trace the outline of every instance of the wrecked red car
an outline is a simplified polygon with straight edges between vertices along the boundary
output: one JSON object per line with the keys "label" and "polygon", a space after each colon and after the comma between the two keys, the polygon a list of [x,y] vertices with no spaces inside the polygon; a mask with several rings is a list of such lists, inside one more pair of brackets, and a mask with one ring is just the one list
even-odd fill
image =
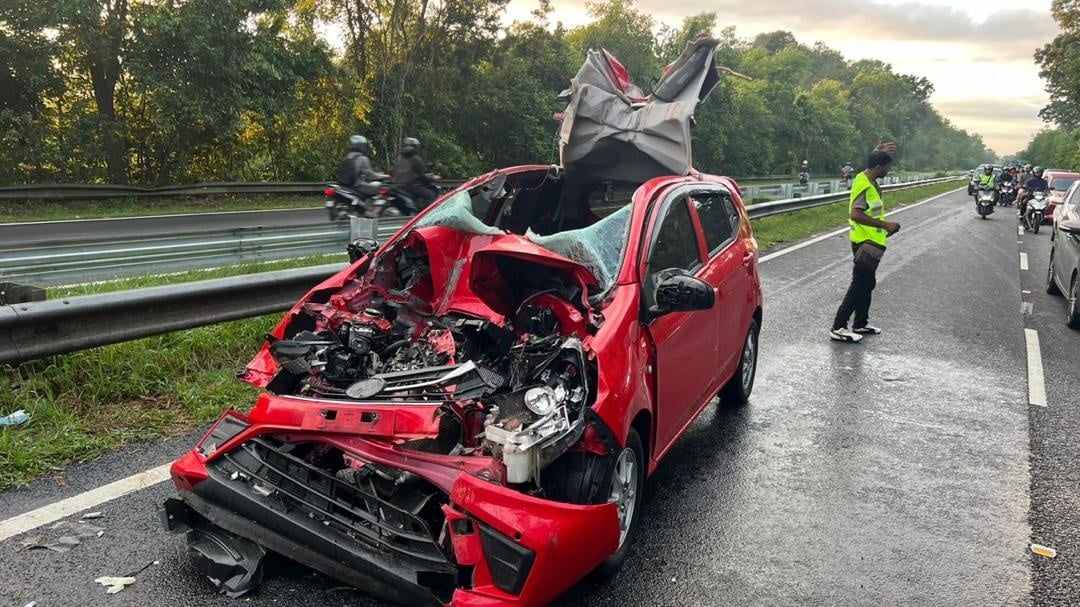
{"label": "wrecked red car", "polygon": [[170,471],[180,496],[164,505],[165,527],[186,534],[195,564],[222,592],[236,597],[258,586],[267,553],[277,553],[376,595],[409,605],[517,606],[546,605],[590,572],[613,573],[624,561],[639,524],[643,483],[686,428],[717,395],[731,403],[745,403],[753,388],[762,310],[756,243],[735,181],[696,173],[653,176],[643,182],[552,166],[523,166],[494,172],[464,184],[421,214],[380,247],[358,243],[350,266],[310,291],[283,319],[240,377],[265,391],[248,414],[228,411]]}

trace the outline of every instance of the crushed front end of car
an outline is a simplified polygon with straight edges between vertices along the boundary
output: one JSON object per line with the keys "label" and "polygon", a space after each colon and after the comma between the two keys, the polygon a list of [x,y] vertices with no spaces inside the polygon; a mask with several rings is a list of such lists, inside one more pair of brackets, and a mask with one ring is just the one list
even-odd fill
{"label": "crushed front end of car", "polygon": [[249,413],[227,412],[195,448],[172,465],[172,477],[180,496],[165,503],[164,520],[167,529],[185,534],[197,567],[226,595],[241,596],[261,582],[264,557],[272,551],[376,595],[409,605],[546,605],[619,548],[619,518],[602,476],[579,471],[576,484],[566,482],[567,469],[585,457],[609,458],[620,446],[592,408],[596,398],[596,364],[589,343],[599,321],[589,301],[597,285],[594,271],[523,236],[485,228],[453,208],[471,203],[467,191],[387,246],[312,291],[284,319],[241,375],[241,379],[266,390]]}

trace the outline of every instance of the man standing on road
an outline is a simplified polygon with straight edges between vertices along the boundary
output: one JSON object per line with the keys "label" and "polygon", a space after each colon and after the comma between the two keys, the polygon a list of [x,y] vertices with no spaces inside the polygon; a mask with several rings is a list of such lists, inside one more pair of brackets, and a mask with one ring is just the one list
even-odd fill
{"label": "man standing on road", "polygon": [[[848,290],[837,312],[830,335],[833,340],[851,343],[859,342],[867,334],[880,334],[881,330],[868,324],[872,292],[876,285],[876,270],[886,249],[887,237],[900,231],[900,224],[886,220],[883,202],[877,180],[886,176],[891,168],[892,155],[884,149],[895,150],[895,145],[886,146],[882,143],[870,156],[866,169],[855,177],[851,190],[849,206],[849,230],[854,258],[852,280]],[[852,329],[848,329],[848,323],[854,313],[854,323]]]}

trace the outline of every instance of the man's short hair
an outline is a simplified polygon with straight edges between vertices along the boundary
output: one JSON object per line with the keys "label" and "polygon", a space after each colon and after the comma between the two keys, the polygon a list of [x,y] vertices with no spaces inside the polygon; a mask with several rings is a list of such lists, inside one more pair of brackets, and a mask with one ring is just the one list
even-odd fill
{"label": "man's short hair", "polygon": [[870,154],[867,164],[867,169],[873,169],[882,166],[889,166],[893,161],[892,156],[886,152],[882,151],[875,151]]}

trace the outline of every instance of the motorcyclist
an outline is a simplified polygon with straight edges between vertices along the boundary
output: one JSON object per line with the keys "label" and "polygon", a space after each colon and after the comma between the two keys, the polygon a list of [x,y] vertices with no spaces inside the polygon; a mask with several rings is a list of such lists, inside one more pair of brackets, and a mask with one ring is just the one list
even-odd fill
{"label": "motorcyclist", "polygon": [[392,175],[392,183],[412,197],[419,211],[424,209],[439,196],[434,184],[440,178],[428,170],[419,155],[420,142],[417,138],[409,137],[404,140],[401,154],[395,163]]}
{"label": "motorcyclist", "polygon": [[807,160],[804,159],[801,164],[800,169],[800,183],[808,183],[811,177],[810,168]]}
{"label": "motorcyclist", "polygon": [[[1002,185],[1008,185],[1014,183],[1013,167],[1006,167],[997,178],[997,185],[1000,193]],[[1009,200],[1000,200],[998,201],[1006,205],[1010,205],[1013,201]]]}
{"label": "motorcyclist", "polygon": [[852,178],[855,172],[855,170],[852,163],[849,161],[842,167],[841,172],[842,178],[845,183],[849,182]]}
{"label": "motorcyclist", "polygon": [[1048,182],[1043,177],[1044,170],[1041,166],[1037,166],[1032,169],[1032,174],[1023,185],[1024,189],[1024,194],[1020,201],[1019,216],[1022,219],[1026,211],[1026,207],[1028,202],[1033,196],[1037,192],[1041,191],[1045,192],[1049,190]]}
{"label": "motorcyclist", "polygon": [[[994,192],[994,204],[996,205],[999,192],[998,190],[992,165],[986,164],[983,168],[983,172],[978,176],[977,190],[989,190]],[[978,202],[976,199],[976,205],[978,208]]]}
{"label": "motorcyclist", "polygon": [[356,134],[349,138],[349,151],[343,160],[337,172],[337,183],[342,186],[347,187],[366,197],[377,194],[377,187],[371,183],[384,180],[386,175],[375,172],[372,167],[369,157],[370,146],[366,137]]}

